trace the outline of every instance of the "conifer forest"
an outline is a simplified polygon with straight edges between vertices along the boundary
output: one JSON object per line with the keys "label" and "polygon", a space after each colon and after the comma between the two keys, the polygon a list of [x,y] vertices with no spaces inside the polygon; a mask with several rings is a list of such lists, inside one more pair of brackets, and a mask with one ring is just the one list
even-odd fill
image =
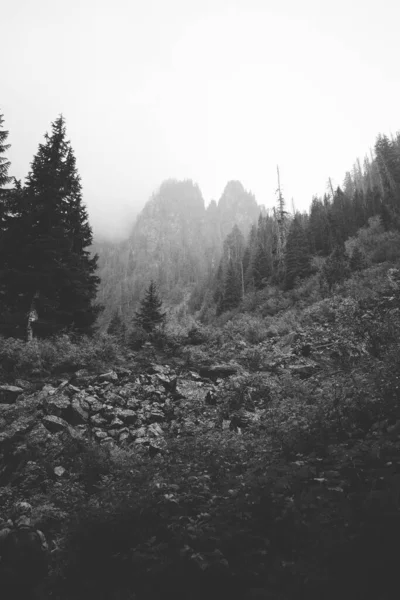
{"label": "conifer forest", "polygon": [[337,188],[329,179],[325,195],[310,197],[308,210],[300,211],[284,195],[285,174],[276,169],[277,192],[269,209],[237,180],[227,181],[219,199],[206,203],[199,185],[191,180],[168,179],[160,183],[132,223],[127,237],[115,241],[94,235],[85,201],[85,189],[64,116],[58,115],[44,134],[24,181],[14,177],[6,113],[0,113],[0,527],[9,520],[16,501],[27,501],[33,506],[33,519],[48,541],[50,571],[35,591],[37,600],[204,600],[279,600],[396,599],[398,592],[400,510],[400,134],[377,136],[364,160],[356,157]]}

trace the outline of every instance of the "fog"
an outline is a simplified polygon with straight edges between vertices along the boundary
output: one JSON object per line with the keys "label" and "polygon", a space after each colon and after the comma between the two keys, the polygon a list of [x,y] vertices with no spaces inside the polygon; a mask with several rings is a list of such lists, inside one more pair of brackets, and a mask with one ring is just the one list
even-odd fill
{"label": "fog", "polygon": [[326,2],[322,0],[199,0],[113,0],[69,0],[68,4],[53,0],[21,0],[2,5],[2,49],[0,87],[0,107],[12,146],[8,154],[12,162],[11,175],[24,179],[45,132],[60,113],[64,115],[83,185],[83,195],[96,236],[120,237],[127,236],[133,217],[165,178],[191,178],[200,185],[206,203],[220,196],[228,180],[238,179],[255,194],[258,202],[270,208],[276,200],[276,165],[279,164],[284,195],[290,206],[292,197],[297,210],[307,210],[313,195],[325,193],[329,176],[338,186],[357,157],[364,158],[379,132],[390,134],[400,129],[400,80],[398,73],[400,5],[394,0],[377,3],[367,0]]}

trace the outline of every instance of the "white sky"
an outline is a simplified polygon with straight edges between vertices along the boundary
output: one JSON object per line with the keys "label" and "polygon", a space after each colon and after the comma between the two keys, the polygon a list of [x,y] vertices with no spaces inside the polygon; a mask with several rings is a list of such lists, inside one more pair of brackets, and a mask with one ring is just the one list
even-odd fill
{"label": "white sky", "polygon": [[379,132],[390,134],[400,129],[400,74],[398,64],[400,53],[400,2],[394,0],[186,0],[17,0],[3,4],[1,12],[0,108],[10,133],[12,174],[23,179],[45,133],[59,113],[63,113],[82,179],[84,196],[95,233],[123,232],[133,210],[142,206],[165,178],[191,178],[200,185],[206,203],[220,196],[228,180],[238,179],[254,193],[258,202],[270,207],[275,203],[276,167],[279,163],[284,194],[289,206],[292,196],[297,209],[307,209],[314,193],[324,194],[329,176],[337,186],[358,157],[364,158]]}

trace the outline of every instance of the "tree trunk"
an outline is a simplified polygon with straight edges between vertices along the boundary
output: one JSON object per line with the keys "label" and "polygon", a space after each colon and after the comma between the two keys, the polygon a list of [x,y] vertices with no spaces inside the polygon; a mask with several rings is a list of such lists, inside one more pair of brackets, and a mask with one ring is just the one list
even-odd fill
{"label": "tree trunk", "polygon": [[32,299],[30,307],[28,314],[27,331],[27,341],[30,342],[33,340],[33,332],[32,323],[37,320],[38,316],[37,317],[36,306],[36,301],[39,296],[39,291],[36,291]]}

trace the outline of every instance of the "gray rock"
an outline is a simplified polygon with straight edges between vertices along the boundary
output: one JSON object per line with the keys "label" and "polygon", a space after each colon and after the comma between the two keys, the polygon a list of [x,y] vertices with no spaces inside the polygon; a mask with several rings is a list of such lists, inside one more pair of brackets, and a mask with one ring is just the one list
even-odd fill
{"label": "gray rock", "polygon": [[5,404],[12,404],[16,402],[18,397],[22,394],[24,390],[20,387],[9,385],[0,385],[0,403]]}
{"label": "gray rock", "polygon": [[62,395],[58,396],[52,396],[44,400],[43,407],[46,413],[52,415],[63,418],[64,420],[68,421],[71,413],[71,401],[66,397]]}
{"label": "gray rock", "polygon": [[57,477],[61,477],[65,474],[66,470],[64,467],[60,466],[56,466],[54,469],[54,472]]}
{"label": "gray rock", "polygon": [[124,426],[124,422],[120,419],[121,418],[115,417],[112,422],[111,421],[110,427],[119,428]]}
{"label": "gray rock", "polygon": [[43,417],[42,421],[45,426],[50,432],[54,433],[68,429],[68,423],[63,419],[54,415],[47,415]]}
{"label": "gray rock", "polygon": [[98,427],[102,427],[107,424],[107,420],[104,418],[99,414],[96,414],[90,417],[90,422],[93,426]]}
{"label": "gray rock", "polygon": [[89,405],[91,413],[96,413],[100,412],[103,408],[104,407],[103,403],[93,396],[87,396],[85,399],[86,401]]}
{"label": "gray rock", "polygon": [[71,416],[69,422],[73,425],[83,425],[87,423],[89,416],[87,412],[83,408],[79,400],[74,398],[71,404]]}
{"label": "gray rock", "polygon": [[71,384],[69,386],[69,390],[74,393],[78,393],[81,392],[80,388],[77,387]]}
{"label": "gray rock", "polygon": [[231,376],[237,374],[240,369],[239,365],[227,364],[216,364],[218,365],[206,366],[200,368],[199,373],[201,377],[205,377],[214,380],[221,378],[226,378]]}
{"label": "gray rock", "polygon": [[98,440],[102,440],[108,437],[108,433],[102,430],[96,430],[95,432],[94,430],[94,435]]}
{"label": "gray rock", "polygon": [[114,405],[115,406],[124,407],[126,404],[126,399],[121,397],[120,395],[115,393],[115,392],[108,391],[104,396],[105,400],[109,403]]}
{"label": "gray rock", "polygon": [[106,381],[107,382],[117,382],[118,380],[118,376],[116,372],[115,371],[112,371],[105,373],[98,376],[98,380],[102,382]]}
{"label": "gray rock", "polygon": [[117,417],[127,424],[132,424],[136,422],[137,421],[137,417],[136,413],[132,410],[128,409],[117,409],[116,414]]}
{"label": "gray rock", "polygon": [[124,431],[120,433],[118,439],[119,443],[121,443],[125,442],[130,439],[131,435],[130,435],[129,431]]}

